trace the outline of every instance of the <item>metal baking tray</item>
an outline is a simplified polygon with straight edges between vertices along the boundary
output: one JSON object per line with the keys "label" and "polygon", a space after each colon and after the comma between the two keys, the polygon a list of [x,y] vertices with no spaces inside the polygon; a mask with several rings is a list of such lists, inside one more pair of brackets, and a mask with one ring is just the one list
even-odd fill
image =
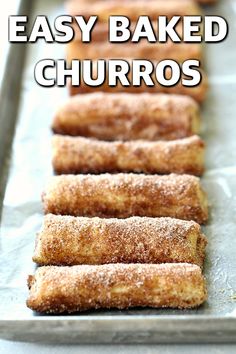
{"label": "metal baking tray", "polygon": [[[236,35],[236,29],[234,25],[236,14],[235,2],[223,0],[218,5],[204,9],[206,14],[218,14],[228,19],[230,30],[227,40],[220,43],[207,45],[205,59],[211,87],[208,98],[203,108],[203,128],[202,135],[207,144],[206,171],[202,180],[204,186],[208,193],[211,206],[211,214],[209,222],[203,229],[208,239],[207,258],[204,271],[208,282],[209,297],[207,303],[198,309],[190,310],[179,310],[133,309],[126,311],[97,311],[65,316],[43,316],[34,313],[26,307],[25,302],[28,292],[26,284],[27,276],[35,270],[31,257],[33,252],[35,236],[41,225],[43,216],[40,196],[45,183],[52,173],[50,161],[50,125],[55,108],[67,95],[66,88],[42,88],[37,85],[33,76],[34,66],[37,61],[44,58],[64,58],[64,45],[46,44],[42,41],[28,45],[12,45],[1,94],[0,113],[0,139],[1,187],[2,195],[6,184],[5,196],[2,202],[0,280],[0,337],[13,340],[67,343],[168,343],[236,342],[236,336],[236,185],[236,141],[235,137],[236,89],[236,55],[234,39]],[[32,1],[22,1],[22,13],[29,13],[32,21],[37,14],[47,14],[51,22],[58,15],[64,13],[62,1],[44,0],[34,2],[34,8],[30,10]]]}

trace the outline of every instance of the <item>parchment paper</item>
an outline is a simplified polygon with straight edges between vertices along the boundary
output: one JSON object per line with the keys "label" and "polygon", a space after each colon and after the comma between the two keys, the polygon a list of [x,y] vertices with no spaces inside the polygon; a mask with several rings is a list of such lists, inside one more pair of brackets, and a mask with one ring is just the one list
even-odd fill
{"label": "parchment paper", "polygon": [[[199,309],[189,311],[171,310],[135,309],[128,311],[99,311],[101,317],[105,314],[120,315],[125,313],[130,316],[134,314],[145,315],[149,314],[176,315],[226,315],[235,316],[236,284],[236,167],[235,159],[236,152],[236,53],[235,46],[236,30],[235,26],[236,10],[236,1],[221,0],[217,6],[206,8],[206,14],[219,14],[229,21],[230,31],[228,39],[218,44],[210,44],[206,46],[206,69],[209,75],[211,88],[206,103],[203,108],[203,127],[202,136],[207,143],[206,172],[201,180],[208,194],[211,207],[210,219],[207,225],[203,229],[208,239],[207,258],[204,271],[207,278],[209,295],[207,303]],[[50,58],[60,59],[64,57],[64,45],[52,44],[46,44],[40,40],[35,44],[28,45],[27,62],[24,69],[24,77],[19,117],[14,142],[8,182],[3,207],[1,230],[0,291],[0,319],[26,319],[38,316],[26,307],[25,302],[28,292],[26,283],[27,275],[35,271],[35,267],[31,259],[33,253],[35,237],[42,223],[42,215],[41,193],[46,182],[52,173],[51,167],[50,126],[53,114],[58,104],[67,97],[66,88],[52,88],[48,89],[39,87],[34,80],[33,74],[35,64],[39,59]],[[37,14],[47,14],[52,21],[58,14],[65,14],[60,1],[51,1],[43,0],[38,1],[32,18]],[[92,316],[96,312],[89,312],[87,316]]]}

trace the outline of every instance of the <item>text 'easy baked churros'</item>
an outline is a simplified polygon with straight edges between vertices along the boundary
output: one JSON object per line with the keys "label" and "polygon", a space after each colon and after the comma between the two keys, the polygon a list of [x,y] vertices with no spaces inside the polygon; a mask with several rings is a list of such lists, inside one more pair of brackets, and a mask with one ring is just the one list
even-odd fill
{"label": "text 'easy baked churros'", "polygon": [[171,173],[186,173],[196,175],[202,175],[204,168],[204,143],[198,136],[194,136],[182,139],[170,141],[159,141],[157,142],[140,140],[124,142],[120,141],[110,142],[80,137],[74,137],[59,135],[54,135],[52,141],[52,146],[53,156],[52,161],[54,170],[57,174],[80,173],[128,172],[137,172],[166,174]]}
{"label": "text 'easy baked churros'", "polygon": [[166,216],[189,220],[193,220],[199,223],[205,223],[208,217],[208,207],[206,195],[202,189],[198,177],[187,175],[178,175],[174,174],[161,176],[153,175],[121,174],[81,175],[64,175],[52,177],[42,196],[45,214],[49,213],[65,215],[84,216],[114,217],[123,218],[134,216],[148,216],[155,217]]}
{"label": "text 'easy baked churros'", "polygon": [[107,93],[94,93],[90,94],[78,95],[69,99],[66,103],[59,108],[53,120],[52,128],[55,133],[70,135],[79,135],[106,140],[134,140],[138,139],[155,140],[168,140],[181,138],[195,134],[199,132],[200,119],[199,106],[192,98],[179,95],[153,94],[131,94],[119,93],[115,94]]}
{"label": "text 'easy baked churros'", "polygon": [[122,263],[193,263],[202,267],[205,255],[206,238],[201,232],[200,226],[196,223],[192,221],[186,221],[170,218],[159,218],[135,217],[124,219],[107,219],[65,216],[61,216],[49,214],[44,217],[44,222],[41,231],[37,236],[33,260],[40,265],[68,265],[91,264]]}
{"label": "text 'easy baked churros'", "polygon": [[206,290],[205,281],[200,268],[196,265],[188,264],[167,264],[158,265],[148,264],[114,264],[93,266],[87,265],[64,267],[51,266],[38,268],[34,276],[29,276],[28,281],[30,292],[27,302],[27,306],[36,311],[48,313],[68,313],[92,309],[107,308],[114,308],[123,309],[136,306],[147,307],[158,307],[189,308],[198,306],[206,300]]}

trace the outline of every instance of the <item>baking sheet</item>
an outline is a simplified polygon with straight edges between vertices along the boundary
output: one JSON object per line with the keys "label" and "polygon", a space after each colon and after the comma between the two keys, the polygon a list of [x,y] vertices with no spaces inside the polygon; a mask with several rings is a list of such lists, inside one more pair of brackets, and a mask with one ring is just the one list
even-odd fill
{"label": "baking sheet", "polygon": [[[26,285],[27,276],[36,269],[31,259],[34,247],[35,236],[41,225],[43,216],[40,196],[46,182],[52,173],[50,158],[50,124],[57,105],[68,96],[65,88],[43,88],[37,85],[33,76],[35,63],[42,58],[64,58],[64,44],[46,44],[41,40],[27,46],[27,59],[24,70],[19,113],[10,164],[9,175],[3,206],[1,223],[0,298],[0,336],[20,340],[39,340],[68,342],[161,342],[165,341],[186,342],[201,340],[206,341],[235,341],[236,315],[236,164],[235,116],[236,108],[236,54],[234,41],[236,34],[235,20],[236,16],[236,1],[223,0],[218,5],[204,9],[207,14],[217,14],[226,18],[230,27],[228,38],[220,44],[207,44],[205,58],[211,86],[208,99],[203,108],[203,128],[202,135],[207,145],[206,170],[202,182],[208,194],[211,207],[210,221],[203,229],[208,239],[207,258],[204,271],[207,279],[209,295],[208,302],[198,309],[190,310],[175,310],[135,309],[127,311],[98,311],[66,316],[43,316],[34,313],[24,305],[28,292]],[[61,1],[54,1],[41,0],[36,2],[32,16],[32,20],[38,14],[47,14],[51,21],[64,12]],[[4,133],[0,126],[0,135]]]}

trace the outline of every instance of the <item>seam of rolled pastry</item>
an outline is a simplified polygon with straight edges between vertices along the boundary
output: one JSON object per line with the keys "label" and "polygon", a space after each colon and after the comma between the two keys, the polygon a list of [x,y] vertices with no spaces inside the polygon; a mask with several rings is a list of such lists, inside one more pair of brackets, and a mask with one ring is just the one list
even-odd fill
{"label": "seam of rolled pastry", "polygon": [[200,226],[196,223],[192,221],[186,221],[169,218],[160,218],[134,217],[126,219],[107,219],[65,216],[59,216],[50,214],[45,216],[42,228],[37,236],[33,261],[41,265],[68,265],[91,264],[122,263],[191,263],[202,266],[205,256],[206,238],[201,232]]}
{"label": "seam of rolled pastry", "polygon": [[104,93],[101,92],[75,96],[66,101],[58,110],[54,117],[52,127],[53,131],[58,134],[75,135],[79,135],[106,140],[134,140],[138,139],[153,140],[169,140],[178,139],[198,133],[200,122],[200,112],[198,104],[190,97],[179,95],[156,94],[142,93],[144,94]]}
{"label": "seam of rolled pastry", "polygon": [[177,173],[184,173],[196,175],[202,175],[204,168],[204,142],[197,136],[171,141],[161,141],[157,142],[145,141],[135,141],[121,142],[123,141],[109,142],[80,137],[74,137],[58,135],[54,135],[52,139],[52,162],[54,170],[57,174],[92,173],[117,172],[137,172],[167,174],[172,172]]}
{"label": "seam of rolled pastry", "polygon": [[148,1],[148,5],[145,0],[140,0],[134,1],[128,0],[123,3],[119,1],[99,1],[93,2],[88,5],[87,3],[79,2],[72,0],[66,3],[67,12],[73,16],[77,15],[81,15],[88,19],[92,15],[90,14],[95,14],[99,17],[99,21],[107,22],[109,16],[120,16],[120,15],[128,17],[132,21],[136,21],[140,16],[145,15],[149,16],[150,20],[155,20],[159,16],[166,16],[169,18],[173,16],[182,16],[201,15],[201,9],[195,2],[191,1],[192,2],[185,1],[180,3],[178,0],[160,1]]}
{"label": "seam of rolled pastry", "polygon": [[30,290],[29,296],[27,302],[27,306],[33,310],[40,312],[53,313],[74,312],[102,308],[114,308],[123,309],[136,306],[145,307],[154,307],[191,308],[201,305],[206,299],[207,295],[206,290],[205,280],[199,267],[195,265],[182,263],[180,264],[162,264],[158,265],[148,264],[114,264],[94,266],[84,265],[80,266],[64,267],[48,266],[37,269],[35,275],[29,277],[28,282]]}
{"label": "seam of rolled pastry", "polygon": [[120,173],[120,174],[80,175],[64,175],[52,177],[42,196],[45,214],[49,213],[65,215],[111,217],[124,218],[132,216],[145,216],[156,217],[167,216],[187,220],[193,220],[201,224],[207,221],[208,213],[207,198],[200,184],[199,178],[189,175],[179,175],[173,174],[160,176],[156,175],[128,174]]}

